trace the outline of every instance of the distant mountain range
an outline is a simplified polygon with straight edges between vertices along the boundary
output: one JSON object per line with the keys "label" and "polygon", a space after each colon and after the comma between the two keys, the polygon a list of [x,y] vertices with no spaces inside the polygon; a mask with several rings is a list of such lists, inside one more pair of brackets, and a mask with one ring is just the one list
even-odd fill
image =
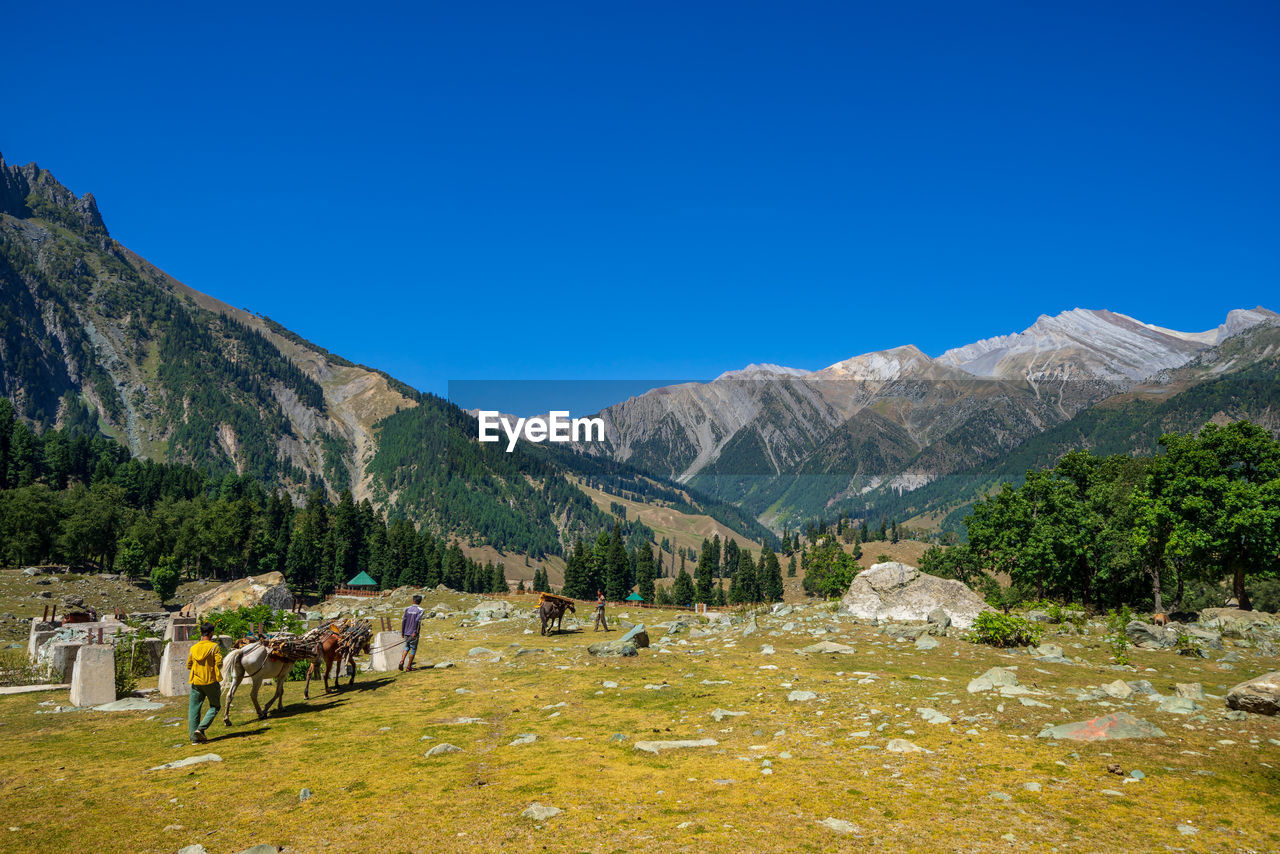
{"label": "distant mountain range", "polygon": [[[616,521],[575,485],[582,481],[625,495],[711,516],[753,540],[772,539],[768,531],[739,511],[615,463],[553,448],[521,447],[511,454],[476,442],[476,420],[443,399],[420,392],[378,370],[343,359],[265,317],[241,310],[187,287],[112,239],[92,195],[76,196],[38,165],[11,166],[0,157],[0,395],[13,401],[20,417],[38,429],[54,425],[107,433],[129,447],[135,456],[201,465],[215,474],[248,475],[299,500],[319,488],[335,499],[342,491],[473,545],[487,545],[536,557],[561,553],[579,536],[590,538]],[[624,521],[626,532],[644,539],[643,527]]]}
{"label": "distant mountain range", "polygon": [[[1112,311],[1077,309],[1041,318],[1023,332],[978,341],[931,358],[911,345],[857,356],[814,372],[763,364],[729,372],[708,383],[690,383],[657,389],[603,409],[608,443],[581,445],[581,452],[601,454],[692,485],[713,496],[739,505],[773,526],[843,509],[863,516],[883,505],[902,506],[901,495],[958,472],[976,480],[1029,440],[1127,394],[1157,399],[1261,365],[1274,367],[1280,315],[1261,307],[1231,311],[1223,323],[1209,331],[1191,333],[1161,328]],[[1269,422],[1276,416],[1260,398],[1256,407],[1244,400],[1232,416],[1248,415]],[[1140,450],[1153,451],[1154,439]]]}
{"label": "distant mountain range", "polygon": [[1248,417],[1280,430],[1280,316],[1264,308],[1233,311],[1213,330],[1189,333],[1161,328],[1111,311],[1077,309],[1039,320],[1022,332],[978,341],[932,358],[910,345],[854,357],[817,371],[756,364],[709,381],[655,389],[604,408],[607,441],[578,447],[480,445],[473,416],[373,368],[351,363],[265,317],[237,309],[185,286],[112,239],[92,194],[78,197],[36,165],[12,166],[0,159],[0,395],[12,399],[24,420],[37,427],[74,424],[113,435],[139,456],[199,464],[213,471],[250,476],[299,498],[318,488],[335,497],[342,490],[443,533],[535,556],[563,552],[566,544],[614,523],[579,487],[579,483],[684,512],[704,513],[754,541],[773,540],[769,530],[836,512],[954,526],[968,503],[1000,479],[1018,479],[1029,465],[1045,465],[1073,446],[1150,454],[1161,430],[1193,430],[1206,420]]}

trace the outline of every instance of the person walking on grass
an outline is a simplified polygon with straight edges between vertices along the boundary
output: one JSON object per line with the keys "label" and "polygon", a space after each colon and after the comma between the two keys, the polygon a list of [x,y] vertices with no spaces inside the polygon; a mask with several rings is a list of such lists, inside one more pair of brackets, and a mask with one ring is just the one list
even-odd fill
{"label": "person walking on grass", "polygon": [[423,612],[420,606],[422,595],[415,594],[412,598],[412,604],[403,612],[401,632],[405,648],[398,666],[400,670],[415,671],[413,664],[417,649]]}
{"label": "person walking on grass", "polygon": [[597,603],[595,611],[595,623],[593,631],[599,631],[602,627],[605,632],[609,631],[605,617],[605,598],[603,592],[598,590],[598,594]]}
{"label": "person walking on grass", "polygon": [[[220,673],[222,661],[221,647],[213,640],[214,626],[207,622],[200,625],[201,639],[191,647],[187,660],[190,687],[189,698],[189,733],[192,745],[207,742],[206,730],[215,719],[221,705]],[[199,711],[206,700],[210,706],[202,719]]]}

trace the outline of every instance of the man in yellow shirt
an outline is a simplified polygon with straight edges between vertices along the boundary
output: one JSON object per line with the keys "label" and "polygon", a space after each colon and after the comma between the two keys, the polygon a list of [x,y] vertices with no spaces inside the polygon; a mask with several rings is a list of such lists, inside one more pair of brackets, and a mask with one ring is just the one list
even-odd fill
{"label": "man in yellow shirt", "polygon": [[[215,719],[221,704],[220,674],[222,659],[220,646],[213,640],[214,626],[205,622],[201,627],[201,640],[194,644],[189,653],[187,664],[190,674],[189,715],[189,731],[192,745],[208,741],[205,732]],[[210,707],[202,719],[200,715],[201,706],[207,700]]]}

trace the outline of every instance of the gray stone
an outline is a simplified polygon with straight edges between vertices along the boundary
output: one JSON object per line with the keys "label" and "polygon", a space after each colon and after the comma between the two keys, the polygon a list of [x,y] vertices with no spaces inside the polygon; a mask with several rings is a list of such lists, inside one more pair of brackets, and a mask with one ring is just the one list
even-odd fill
{"label": "gray stone", "polygon": [[164,770],[169,770],[193,766],[193,765],[224,761],[218,754],[207,754],[190,757],[150,768],[151,771]]}
{"label": "gray stone", "polygon": [[1232,710],[1225,713],[1225,719],[1233,721],[1243,721],[1248,719],[1248,713],[1241,710]]}
{"label": "gray stone", "polygon": [[433,669],[446,669],[451,668],[455,666],[453,662],[445,660],[437,663],[433,665]]}
{"label": "gray stone", "polygon": [[711,738],[696,739],[649,741],[637,741],[634,745],[634,749],[651,753],[656,755],[663,750],[694,748],[717,746],[719,742]]}
{"label": "gray stone", "polygon": [[630,641],[615,640],[590,644],[587,649],[589,654],[600,657],[633,657],[638,655],[637,646]]}
{"label": "gray stone", "polygon": [[1018,685],[1017,675],[1011,670],[999,667],[992,667],[982,675],[970,681],[967,686],[967,693],[976,693],[993,690],[998,687],[1013,687]]}
{"label": "gray stone", "polygon": [[928,651],[937,648],[940,644],[936,639],[927,635],[919,637],[915,644],[915,649],[922,651]]}
{"label": "gray stone", "polygon": [[850,834],[857,833],[859,828],[850,822],[845,820],[828,817],[816,823],[824,826],[837,833],[844,834]]}
{"label": "gray stone", "polygon": [[208,853],[204,846],[199,844],[193,844],[184,847],[178,850],[177,854],[208,854]]}
{"label": "gray stone", "polygon": [[939,578],[902,563],[890,562],[877,564],[855,576],[841,602],[841,613],[862,619],[909,621],[924,621],[936,610],[942,610],[958,629],[970,628],[977,613],[990,609],[980,596],[959,581]]}
{"label": "gray stone", "polygon": [[495,654],[491,649],[480,647],[473,647],[468,652],[468,657],[491,656]]}
{"label": "gray stone", "polygon": [[1280,671],[1274,671],[1235,685],[1229,691],[1226,698],[1226,703],[1229,708],[1256,714],[1273,716],[1280,712]]}
{"label": "gray stone", "polygon": [[1115,699],[1124,700],[1131,699],[1134,693],[1133,690],[1125,681],[1117,679],[1117,680],[1102,686],[1102,690],[1109,696]]}
{"label": "gray stone", "polygon": [[433,757],[458,752],[462,752],[462,749],[454,745],[446,743],[442,743],[433,747],[423,755],[427,757]]}
{"label": "gray stone", "polygon": [[718,708],[711,712],[711,717],[718,722],[722,721],[727,717],[736,717],[745,716],[747,712],[736,712]]}
{"label": "gray stone", "polygon": [[1165,737],[1165,733],[1153,725],[1124,712],[1120,712],[1088,720],[1064,724],[1046,728],[1037,735],[1042,738],[1067,739],[1081,741],[1095,741],[1137,738],[1158,738]]}
{"label": "gray stone", "polygon": [[856,652],[854,648],[845,644],[832,641],[821,641],[797,650],[797,654],[852,654]]}
{"label": "gray stone", "polygon": [[281,850],[278,846],[267,844],[257,844],[236,854],[277,854]]}
{"label": "gray stone", "polygon": [[93,707],[95,711],[113,712],[118,711],[135,711],[154,710],[164,708],[164,704],[151,702],[143,699],[130,697]]}
{"label": "gray stone", "polygon": [[1193,700],[1179,696],[1165,698],[1161,701],[1157,709],[1160,712],[1174,714],[1193,714],[1202,708]]}
{"label": "gray stone", "polygon": [[1206,697],[1201,684],[1197,683],[1181,683],[1175,684],[1174,691],[1175,696],[1196,701],[1205,701]]}
{"label": "gray stone", "polygon": [[787,700],[793,702],[804,702],[813,700],[817,698],[817,694],[813,692],[804,690],[793,690],[787,695]]}
{"label": "gray stone", "polygon": [[508,746],[516,746],[533,743],[538,740],[536,734],[527,733],[518,735],[514,740],[510,742]]}
{"label": "gray stone", "polygon": [[905,739],[899,738],[894,738],[889,741],[885,748],[888,752],[895,753],[932,753],[933,751],[923,748]]}
{"label": "gray stone", "polygon": [[299,797],[299,802],[304,802],[310,799],[313,795],[312,790],[304,787],[300,790]]}
{"label": "gray stone", "polygon": [[637,624],[629,629],[619,640],[620,643],[630,642],[637,648],[648,648],[650,645],[650,639],[647,633],[646,627],[642,624]]}
{"label": "gray stone", "polygon": [[114,647],[109,644],[83,645],[78,654],[77,663],[71,683],[70,701],[73,706],[82,707],[92,707],[114,702],[116,698],[115,685],[115,666]]}
{"label": "gray stone", "polygon": [[951,625],[952,621],[951,618],[943,608],[934,608],[927,616],[927,620],[930,625],[930,632],[934,634],[944,634]]}
{"label": "gray stone", "polygon": [[1177,645],[1178,633],[1176,629],[1158,626],[1135,620],[1127,624],[1125,631],[1130,641],[1136,646],[1155,649],[1171,649]]}
{"label": "gray stone", "polygon": [[553,806],[545,806],[535,802],[520,813],[522,817],[538,821],[544,821],[561,814],[563,810]]}
{"label": "gray stone", "polygon": [[915,640],[928,633],[930,629],[929,625],[892,624],[892,623],[885,626],[881,631],[881,633],[896,640]]}

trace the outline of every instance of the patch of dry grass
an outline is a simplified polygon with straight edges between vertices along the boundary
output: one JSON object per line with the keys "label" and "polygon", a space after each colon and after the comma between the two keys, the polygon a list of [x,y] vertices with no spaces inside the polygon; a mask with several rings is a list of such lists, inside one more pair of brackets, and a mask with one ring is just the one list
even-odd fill
{"label": "patch of dry grass", "polygon": [[[288,685],[285,715],[256,723],[246,693],[238,697],[232,726],[205,748],[185,744],[185,701],[169,700],[164,712],[35,714],[42,701],[66,702],[65,694],[0,697],[0,797],[6,815],[3,850],[171,852],[194,841],[219,854],[265,841],[299,851],[824,851],[873,847],[898,850],[1220,851],[1280,849],[1280,726],[1275,718],[1225,721],[1221,701],[1208,701],[1204,723],[1155,711],[1155,704],[1078,702],[1065,689],[1145,677],[1167,695],[1175,682],[1201,681],[1209,693],[1276,666],[1243,649],[1235,670],[1166,653],[1133,651],[1136,674],[1110,671],[1101,637],[1050,637],[1093,666],[1039,665],[1023,654],[1005,653],[947,637],[928,653],[835,617],[818,606],[784,618],[760,617],[760,633],[744,638],[741,625],[701,638],[681,632],[666,654],[652,647],[633,659],[594,659],[585,645],[605,637],[586,630],[543,639],[525,617],[464,628],[457,619],[427,622],[419,660],[457,662],[452,669],[359,675],[354,689],[303,703],[299,686]],[[1122,708],[1159,725],[1169,737],[1138,742],[1054,743],[1035,736],[1047,724],[1082,719]],[[1024,707],[1016,699],[966,693],[967,681],[993,665],[1013,666],[1047,707]],[[636,739],[711,738],[718,746],[650,755],[634,749]],[[795,655],[828,624],[855,655]],[[210,751],[226,761],[178,771],[147,771],[153,765]],[[519,816],[533,802],[560,807],[565,813],[541,823]],[[1110,762],[1144,771],[1147,779],[1129,785],[1105,769]],[[883,749],[898,736],[934,752],[904,755]],[[927,724],[915,710],[926,705],[951,717],[951,724]],[[829,816],[855,824],[855,839],[818,823]],[[665,633],[652,625],[674,612],[644,611],[654,642]],[[428,759],[423,752],[444,741],[463,751]],[[792,689],[814,691],[818,700],[788,702]],[[713,721],[717,707],[747,714]],[[532,744],[510,745],[524,732],[538,736]],[[1195,836],[1178,833],[1179,822],[1199,829]],[[303,786],[315,796],[299,803]]]}

